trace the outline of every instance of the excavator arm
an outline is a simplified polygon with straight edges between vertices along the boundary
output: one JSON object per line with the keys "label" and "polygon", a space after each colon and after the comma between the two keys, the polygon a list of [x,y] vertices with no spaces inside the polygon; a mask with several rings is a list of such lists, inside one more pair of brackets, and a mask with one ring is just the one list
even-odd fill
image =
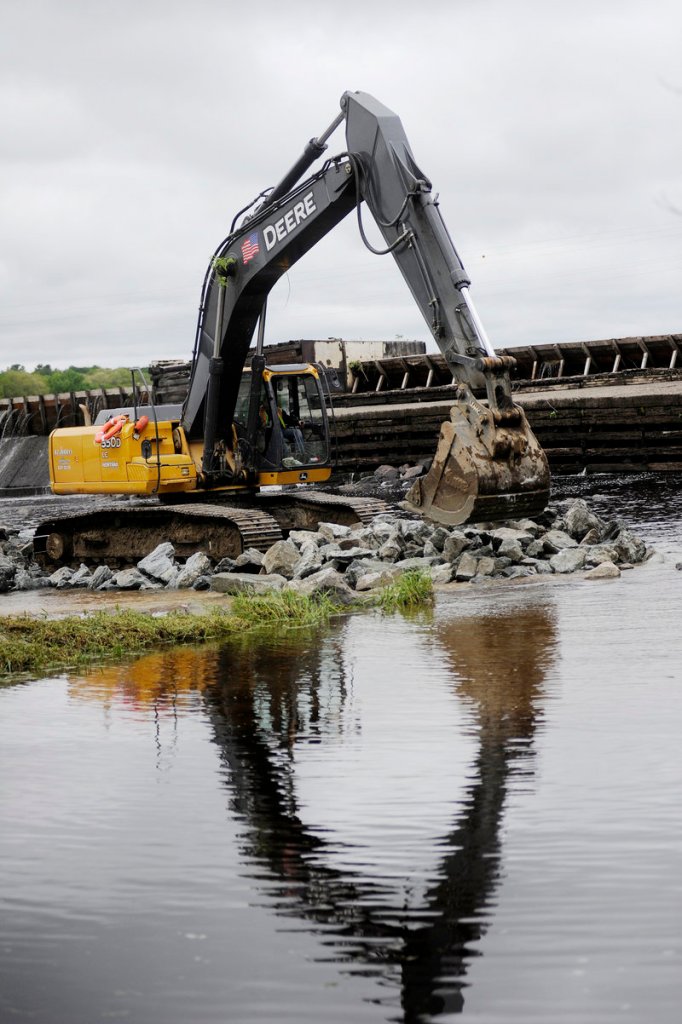
{"label": "excavator arm", "polygon": [[[414,485],[406,500],[413,510],[451,526],[469,519],[506,518],[534,513],[545,507],[549,489],[548,463],[520,408],[512,400],[509,372],[514,360],[497,358],[468,294],[470,282],[442,218],[430,182],[417,165],[398,116],[366,93],[346,92],[341,99],[341,113],[319,138],[311,140],[299,160],[272,191],[261,195],[215,253],[207,272],[200,310],[190,387],[181,423],[190,438],[204,437],[203,475],[207,481],[215,471],[213,453],[218,442],[229,438],[241,374],[257,324],[261,342],[267,295],[277,280],[355,207],[364,242],[374,253],[392,255],[459,387],[449,421],[443,424],[431,471]],[[346,128],[347,151],[325,162],[322,169],[299,185],[299,180],[325,150],[327,139],[342,121]],[[386,242],[384,250],[374,249],[365,236],[360,213],[364,201]],[[485,385],[487,405],[474,398],[472,389]]]}

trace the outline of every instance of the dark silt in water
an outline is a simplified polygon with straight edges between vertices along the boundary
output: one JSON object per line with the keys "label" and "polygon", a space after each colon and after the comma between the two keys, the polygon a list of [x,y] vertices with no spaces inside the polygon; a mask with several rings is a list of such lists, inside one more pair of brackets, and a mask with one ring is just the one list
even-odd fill
{"label": "dark silt in water", "polygon": [[616,581],[472,587],[439,597],[433,614],[347,617],[320,634],[291,633],[283,640],[204,649],[176,649],[86,674],[20,682],[0,690],[0,1020],[82,1024],[113,1019],[152,1024],[294,1021],[446,1021],[456,1016],[478,1022],[678,1022],[682,997],[682,753],[682,641],[679,630],[682,490],[676,481],[587,480],[565,482],[563,494],[585,492],[603,514],[623,517],[662,554]]}

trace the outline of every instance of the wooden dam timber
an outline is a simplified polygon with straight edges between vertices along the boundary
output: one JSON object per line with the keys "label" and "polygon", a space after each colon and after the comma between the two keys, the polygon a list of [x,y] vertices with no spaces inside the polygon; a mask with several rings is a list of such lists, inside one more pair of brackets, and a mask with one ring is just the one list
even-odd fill
{"label": "wooden dam timber", "polygon": [[[640,373],[637,378],[621,379],[598,377],[587,380],[572,378],[557,385],[519,386],[514,397],[524,409],[532,428],[549,459],[551,470],[556,473],[682,471],[682,371],[653,371],[644,378]],[[340,464],[346,471],[365,472],[377,466],[377,462],[398,465],[432,457],[441,422],[448,417],[454,389],[450,386],[431,391],[426,397],[423,390],[340,397],[334,405]]]}
{"label": "wooden dam timber", "polygon": [[[516,400],[522,405],[554,473],[682,471],[682,365],[677,366],[682,334],[500,350],[517,358],[518,364],[513,383]],[[332,429],[338,468],[347,473],[370,472],[382,463],[398,465],[430,459],[434,453],[441,423],[447,417],[456,391],[442,356],[424,353],[351,361],[344,352],[340,365],[324,365],[332,398]],[[133,404],[130,392],[117,388],[90,392],[0,400],[0,488],[34,487],[18,473],[17,460],[26,466],[15,439],[45,436],[56,426],[78,425],[101,409]],[[150,371],[155,402],[182,401],[189,381],[190,363],[176,360],[153,364]],[[316,343],[293,342],[267,350],[269,363],[310,360],[314,355],[302,346]],[[41,464],[34,455],[30,459],[37,473]],[[49,486],[45,469],[43,487]]]}

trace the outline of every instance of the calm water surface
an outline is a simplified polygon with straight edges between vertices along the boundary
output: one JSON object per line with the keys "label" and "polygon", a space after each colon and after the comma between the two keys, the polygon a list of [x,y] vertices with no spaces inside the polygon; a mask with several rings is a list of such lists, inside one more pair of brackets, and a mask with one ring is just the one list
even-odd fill
{"label": "calm water surface", "polygon": [[296,1021],[353,1021],[608,1022],[679,1022],[682,997],[682,686],[680,618],[682,539],[680,482],[571,481],[562,492],[591,490],[600,512],[625,516],[662,555],[616,581],[477,587],[439,598],[433,615],[348,618],[318,636],[293,633],[285,642],[166,652],[88,674],[25,681],[0,689],[0,1020],[82,1024],[115,1019],[146,1024]]}

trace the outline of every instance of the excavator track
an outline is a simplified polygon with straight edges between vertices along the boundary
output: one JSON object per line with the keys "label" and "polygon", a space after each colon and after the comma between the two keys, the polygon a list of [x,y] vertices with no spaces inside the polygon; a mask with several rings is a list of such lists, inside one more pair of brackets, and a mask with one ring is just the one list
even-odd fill
{"label": "excavator track", "polygon": [[44,567],[86,564],[128,565],[137,562],[163,541],[171,541],[179,557],[187,557],[197,551],[203,551],[215,562],[225,557],[235,558],[249,546],[264,551],[283,536],[276,520],[264,510],[215,504],[198,503],[190,505],[161,505],[123,509],[119,506],[90,512],[60,516],[40,523],[36,529],[33,542],[36,561]]}
{"label": "excavator track", "polygon": [[288,531],[292,529],[315,529],[320,522],[327,521],[350,526],[359,523],[367,524],[380,514],[388,512],[396,512],[395,508],[383,500],[370,497],[354,497],[315,491],[292,494],[285,491],[272,493],[261,492],[257,497],[258,504],[277,520],[283,530]]}
{"label": "excavator track", "polygon": [[265,551],[292,529],[315,529],[320,521],[331,521],[345,525],[370,522],[377,514],[391,510],[387,503],[378,499],[317,493],[293,496],[283,492],[271,495],[259,494],[247,504],[198,503],[166,504],[132,507],[118,503],[91,511],[60,515],[44,520],[37,526],[33,540],[36,561],[45,568],[103,564],[115,567],[135,564],[162,542],[170,541],[179,557],[185,558],[197,551],[204,551],[214,563],[225,557],[235,558],[249,547]]}

